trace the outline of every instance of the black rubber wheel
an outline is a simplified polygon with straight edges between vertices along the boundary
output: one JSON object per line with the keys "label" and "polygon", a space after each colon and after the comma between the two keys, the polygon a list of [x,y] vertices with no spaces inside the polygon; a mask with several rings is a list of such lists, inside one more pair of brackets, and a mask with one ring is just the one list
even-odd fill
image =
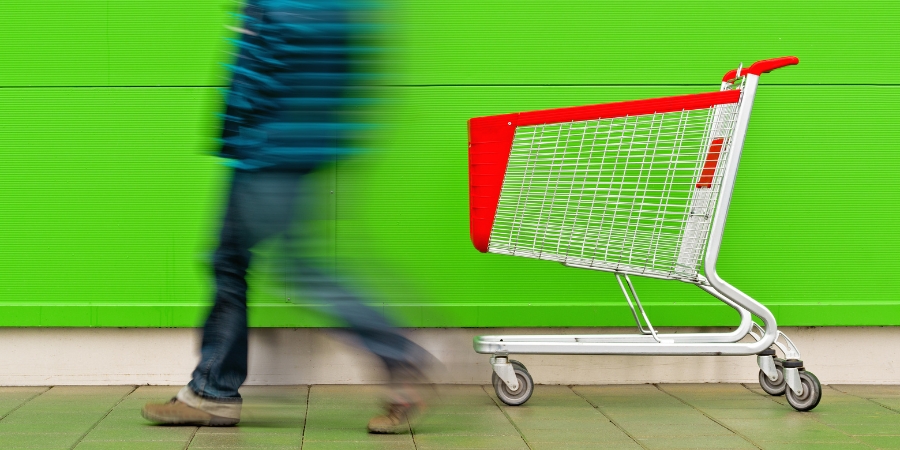
{"label": "black rubber wheel", "polygon": [[759,382],[762,389],[771,396],[779,396],[784,395],[787,387],[782,368],[780,365],[776,365],[778,374],[777,379],[773,382],[761,369],[759,372]]}
{"label": "black rubber wheel", "polygon": [[534,387],[533,380],[529,374],[520,363],[514,365],[514,372],[519,384],[518,389],[514,391],[510,390],[508,386],[494,373],[492,379],[495,392],[499,399],[504,403],[511,406],[517,406],[525,403],[531,397]]}
{"label": "black rubber wheel", "polygon": [[792,389],[786,389],[785,393],[787,401],[792,407],[798,411],[809,411],[815,408],[821,400],[822,391],[820,382],[813,373],[806,371],[799,371],[802,388],[802,392],[799,396],[794,393]]}

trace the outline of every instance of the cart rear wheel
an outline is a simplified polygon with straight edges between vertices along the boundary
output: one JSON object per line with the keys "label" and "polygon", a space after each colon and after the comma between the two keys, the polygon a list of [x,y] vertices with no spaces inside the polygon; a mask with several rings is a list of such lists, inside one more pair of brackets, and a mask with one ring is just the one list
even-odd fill
{"label": "cart rear wheel", "polygon": [[782,368],[780,365],[776,365],[778,375],[775,381],[772,381],[761,369],[759,372],[759,383],[763,390],[770,395],[775,396],[779,396],[784,395],[787,387]]}
{"label": "cart rear wheel", "polygon": [[531,397],[534,388],[533,381],[530,375],[522,364],[516,361],[514,365],[514,372],[518,382],[518,389],[513,391],[493,372],[492,380],[496,395],[504,403],[511,406],[517,406],[525,403]]}
{"label": "cart rear wheel", "polygon": [[792,389],[786,389],[785,393],[788,403],[794,408],[799,411],[809,411],[815,408],[818,404],[821,398],[822,392],[820,383],[816,376],[810,372],[804,371],[799,372],[802,388],[802,392],[798,397]]}

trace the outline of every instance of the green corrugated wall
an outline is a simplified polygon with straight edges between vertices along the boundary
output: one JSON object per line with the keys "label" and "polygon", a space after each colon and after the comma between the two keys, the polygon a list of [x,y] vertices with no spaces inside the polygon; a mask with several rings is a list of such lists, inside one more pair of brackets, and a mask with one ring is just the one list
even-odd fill
{"label": "green corrugated wall", "polygon": [[[894,1],[762,1],[731,3],[704,1],[403,1],[393,2],[392,65],[396,80],[382,144],[385,150],[341,163],[323,177],[334,185],[333,219],[326,224],[334,253],[344,256],[378,255],[372,258],[348,258],[346,270],[378,265],[370,284],[384,308],[411,326],[623,326],[632,320],[611,274],[565,268],[555,263],[477,253],[468,241],[466,119],[481,115],[717,90],[721,75],[738,63],[795,54],[802,64],[763,76],[746,143],[720,261],[721,276],[773,309],[781,325],[900,325],[898,239],[900,67],[900,9]],[[4,0],[0,10],[0,326],[197,326],[211,298],[207,258],[214,240],[226,172],[208,153],[223,73],[231,1]],[[689,284],[640,279],[636,285],[655,325],[731,325],[737,315]],[[323,326],[331,323],[315,313],[294,307],[275,292],[254,291],[250,322],[256,326]]]}

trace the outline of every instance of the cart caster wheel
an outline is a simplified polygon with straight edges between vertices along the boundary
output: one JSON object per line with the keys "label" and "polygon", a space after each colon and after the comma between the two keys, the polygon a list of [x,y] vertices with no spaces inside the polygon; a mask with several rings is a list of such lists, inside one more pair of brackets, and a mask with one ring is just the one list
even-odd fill
{"label": "cart caster wheel", "polygon": [[525,403],[531,397],[534,388],[533,379],[522,364],[517,361],[509,361],[514,367],[514,372],[517,378],[519,386],[517,390],[513,391],[494,373],[492,377],[493,387],[498,398],[504,403],[511,406],[517,406]]}
{"label": "cart caster wheel", "polygon": [[799,396],[794,393],[792,389],[786,389],[785,393],[788,403],[795,409],[799,411],[809,411],[815,408],[818,404],[821,398],[822,393],[821,384],[815,375],[810,372],[804,371],[799,372],[802,388],[802,392]]}
{"label": "cart caster wheel", "polygon": [[[520,369],[526,372],[527,372],[527,368],[520,362],[516,360],[508,360],[509,364],[513,365],[515,370],[516,369]],[[496,383],[501,380],[500,379],[496,372],[492,372],[492,385],[496,385]]]}
{"label": "cart caster wheel", "polygon": [[761,369],[759,372],[759,382],[762,389],[768,394],[774,396],[779,396],[784,395],[787,387],[782,368],[780,364],[776,364],[778,374],[777,379],[773,382]]}

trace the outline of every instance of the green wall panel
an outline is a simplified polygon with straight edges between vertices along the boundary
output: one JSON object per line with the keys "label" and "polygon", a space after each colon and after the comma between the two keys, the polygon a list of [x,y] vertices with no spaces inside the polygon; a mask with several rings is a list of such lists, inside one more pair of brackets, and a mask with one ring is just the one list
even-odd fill
{"label": "green wall panel", "polygon": [[729,4],[708,0],[656,1],[608,0],[600,2],[559,2],[543,0],[506,0],[480,1],[403,2],[404,23],[408,40],[402,48],[406,82],[413,84],[704,84],[720,80],[724,73],[740,63],[786,55],[799,56],[801,66],[773,74],[766,83],[887,83],[897,70],[898,62],[886,56],[886,51],[900,46],[900,33],[896,33],[900,10],[893,1],[796,1],[768,0]]}
{"label": "green wall panel", "polygon": [[[876,0],[815,2],[767,0],[728,7],[717,1],[622,0],[597,2],[557,2],[544,0],[442,1],[397,0],[384,2],[394,9],[397,20],[391,30],[396,84],[705,84],[715,82],[732,66],[774,56],[797,55],[803,62],[799,67],[769,76],[769,84],[887,83],[898,70],[898,61],[888,56],[900,43],[900,33],[895,32],[900,12],[893,1]],[[229,15],[239,3],[228,0],[158,0],[147,2],[128,0],[81,0],[77,1],[7,0],[0,7],[0,86],[205,86],[225,84],[218,63],[228,61],[224,39],[231,34],[224,26],[234,21]]]}
{"label": "green wall panel", "polygon": [[107,0],[4,0],[0,6],[0,60],[0,86],[108,86],[109,56],[107,50]]}
{"label": "green wall panel", "polygon": [[228,84],[221,64],[230,61],[226,39],[233,34],[225,26],[234,24],[232,13],[238,3],[230,0],[201,0],[197,1],[167,0],[140,1],[128,0],[4,0],[0,6],[0,66],[0,87],[17,86],[211,86]]}
{"label": "green wall panel", "polygon": [[[801,57],[801,65],[764,76],[752,120],[719,265],[724,278],[772,308],[781,325],[900,325],[896,226],[900,196],[900,162],[893,144],[900,136],[892,118],[900,101],[900,87],[892,83],[899,64],[891,56],[900,46],[900,8],[888,1],[820,2],[765,1],[726,6],[716,1],[646,1],[554,2],[544,0],[427,2],[396,0],[392,16],[389,97],[397,100],[384,113],[389,124],[377,138],[379,151],[343,162],[319,175],[316,207],[324,214],[315,224],[328,258],[384,311],[411,326],[630,326],[631,317],[611,274],[566,268],[554,263],[478,253],[468,240],[465,120],[480,115],[715,90],[722,73],[738,62],[791,54]],[[223,75],[235,1],[219,0],[134,2],[130,0],[26,1],[7,0],[0,4],[0,152],[0,174],[0,326],[197,326],[210,305],[209,259],[228,172],[211,155]],[[690,285],[639,278],[637,286],[656,324],[664,326],[731,325],[737,314]],[[253,276],[250,320],[253,326],[336,326],[312,300],[295,297],[264,260]]]}
{"label": "green wall panel", "polygon": [[[17,155],[0,167],[0,192],[4,192],[0,231],[4,285],[0,301],[0,326],[195,326],[202,317],[210,295],[207,260],[219,215],[225,170],[208,152],[219,92],[212,88],[124,89],[0,89],[1,152]],[[379,151],[341,163],[327,178],[336,180],[336,220],[325,221],[338,257],[338,271],[355,277],[385,310],[413,326],[629,326],[631,318],[611,275],[547,262],[477,253],[468,238],[465,120],[472,116],[538,108],[698,92],[700,87],[657,86],[653,87],[489,87],[401,88]],[[725,238],[719,270],[728,281],[775,309],[782,325],[900,325],[900,282],[893,275],[900,242],[894,233],[900,190],[900,160],[889,143],[900,138],[890,114],[900,99],[900,87],[762,86],[756,103]],[[640,278],[636,284],[658,325],[729,325],[737,316],[691,285]],[[262,280],[253,295],[251,322],[257,326],[319,326],[335,325],[314,308],[292,308],[275,280]]]}
{"label": "green wall panel", "polygon": [[6,156],[0,172],[3,212],[0,216],[0,249],[4,276],[2,302],[41,303],[115,302],[130,303],[195,301],[209,289],[204,262],[213,222],[210,212],[216,203],[223,169],[204,153],[203,144],[210,128],[210,103],[218,94],[211,88],[169,89],[4,89],[0,90],[0,152]]}

